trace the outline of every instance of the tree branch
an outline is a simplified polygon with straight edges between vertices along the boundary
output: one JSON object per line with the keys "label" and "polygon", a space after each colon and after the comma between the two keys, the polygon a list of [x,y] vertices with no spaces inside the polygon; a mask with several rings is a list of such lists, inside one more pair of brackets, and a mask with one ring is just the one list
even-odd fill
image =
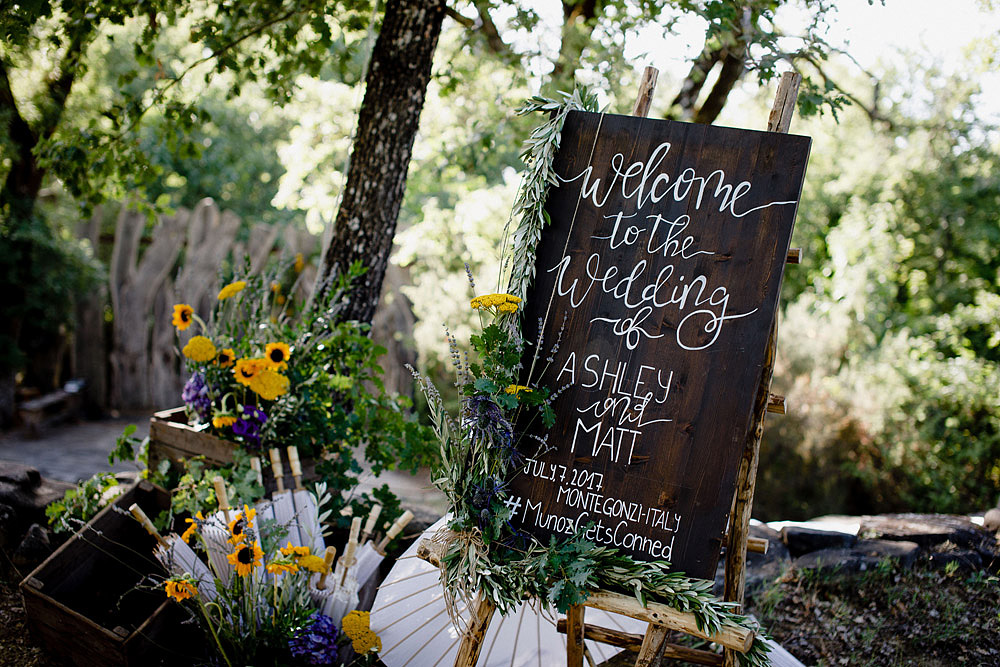
{"label": "tree branch", "polygon": [[52,136],[58,126],[78,70],[80,60],[93,33],[92,29],[78,29],[74,30],[70,43],[60,61],[58,75],[54,73],[47,86],[47,107],[44,114],[44,123],[40,131],[41,138],[46,139]]}
{"label": "tree branch", "polygon": [[676,106],[680,108],[680,120],[691,120],[695,114],[695,104],[710,71],[722,56],[721,49],[709,49],[707,45],[699,56],[693,63],[691,69],[683,82],[680,90],[671,105],[667,118],[673,118],[673,111]]}
{"label": "tree branch", "polygon": [[699,123],[710,124],[715,121],[725,104],[732,89],[746,70],[743,58],[730,52],[725,55],[719,76],[705,101],[694,116],[694,122]]}
{"label": "tree branch", "polygon": [[29,125],[20,113],[10,84],[6,64],[0,57],[0,113],[6,113],[9,117],[10,136],[14,139],[19,148],[23,143],[30,143],[32,148],[37,142],[37,137]]}

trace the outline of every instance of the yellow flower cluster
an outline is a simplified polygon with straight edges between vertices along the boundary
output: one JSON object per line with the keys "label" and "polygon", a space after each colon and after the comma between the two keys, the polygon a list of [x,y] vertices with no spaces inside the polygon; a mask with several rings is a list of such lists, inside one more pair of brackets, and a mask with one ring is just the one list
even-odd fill
{"label": "yellow flower cluster", "polygon": [[211,340],[204,336],[200,335],[192,337],[182,350],[183,354],[188,358],[196,362],[206,362],[215,359],[217,351]]}
{"label": "yellow flower cluster", "polygon": [[353,647],[356,653],[363,655],[371,651],[382,651],[382,641],[370,628],[370,612],[356,610],[347,614],[342,621],[342,628],[347,637],[351,639]]}
{"label": "yellow flower cluster", "polygon": [[520,385],[511,384],[504,389],[505,393],[510,394],[516,395],[522,392],[531,393],[532,389],[526,386]]}
{"label": "yellow flower cluster", "polygon": [[470,303],[471,308],[476,309],[481,309],[496,308],[497,312],[507,312],[512,313],[517,311],[518,307],[522,300],[521,298],[508,294],[489,294],[473,298]]}
{"label": "yellow flower cluster", "polygon": [[243,290],[246,285],[246,281],[236,281],[223,287],[218,294],[218,300],[224,300],[233,296]]}
{"label": "yellow flower cluster", "polygon": [[269,369],[265,369],[260,371],[250,380],[249,387],[262,398],[266,400],[272,401],[285,394],[289,390],[290,383],[287,377]]}

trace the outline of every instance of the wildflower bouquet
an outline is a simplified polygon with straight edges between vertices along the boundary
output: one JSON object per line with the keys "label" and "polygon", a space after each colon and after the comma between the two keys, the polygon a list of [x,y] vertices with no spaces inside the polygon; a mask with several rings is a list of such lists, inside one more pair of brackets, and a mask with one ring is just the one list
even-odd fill
{"label": "wildflower bouquet", "polygon": [[[251,664],[296,665],[336,665],[370,663],[381,644],[367,626],[367,617],[353,611],[343,619],[343,633],[339,627],[341,619],[333,619],[320,613],[311,593],[320,577],[329,571],[330,563],[306,547],[276,544],[285,528],[258,516],[256,509],[246,506],[226,521],[222,512],[206,517],[200,512],[188,520],[188,527],[180,537],[208,554],[207,564],[190,558],[181,562],[188,570],[165,579],[162,586],[166,595],[184,605],[204,632],[215,657],[214,663],[232,667]],[[175,547],[171,552],[161,551],[161,559],[177,558],[184,552]],[[171,572],[180,571],[174,562],[167,562]],[[344,648],[352,643],[357,657]]]}
{"label": "wildflower bouquet", "polygon": [[208,319],[204,321],[189,304],[174,305],[172,322],[180,336],[190,336],[180,348],[190,375],[182,394],[190,423],[256,454],[269,447],[296,446],[302,454],[322,461],[316,470],[336,492],[354,488],[361,468],[353,452],[362,450],[374,474],[398,464],[413,470],[431,460],[427,431],[408,415],[409,400],[385,393],[377,358],[386,351],[369,340],[367,325],[339,320],[348,285],[364,271],[358,264],[319,291],[319,296],[295,313],[270,276],[251,275],[247,266],[244,277],[224,285]]}

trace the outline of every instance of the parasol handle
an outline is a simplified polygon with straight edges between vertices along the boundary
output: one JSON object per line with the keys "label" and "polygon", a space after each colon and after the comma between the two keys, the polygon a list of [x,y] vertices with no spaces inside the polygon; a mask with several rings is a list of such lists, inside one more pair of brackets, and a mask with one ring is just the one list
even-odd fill
{"label": "parasol handle", "polygon": [[229,503],[227,489],[224,481],[221,476],[215,476],[213,479],[213,484],[219,508],[224,514],[226,522],[230,523],[230,511],[231,507]]}
{"label": "parasol handle", "polygon": [[361,527],[361,517],[355,517],[352,521],[349,537],[341,562],[343,566],[343,573],[341,579],[340,585],[343,586],[346,580],[347,572],[355,564],[355,552],[357,550]]}
{"label": "parasol handle", "polygon": [[163,537],[159,533],[146,514],[137,504],[133,503],[128,509],[133,516],[143,527],[149,534],[155,538],[159,545],[165,548],[169,548],[169,545]]}
{"label": "parasol handle", "polygon": [[298,450],[296,446],[292,445],[287,447],[286,449],[290,466],[296,489],[301,491],[303,488],[301,480],[302,476],[302,469]]}
{"label": "parasol handle", "polygon": [[256,474],[257,483],[263,486],[262,471],[261,465],[261,461],[259,457],[255,456],[250,458],[250,467]]}
{"label": "parasol handle", "polygon": [[331,571],[336,554],[336,548],[331,546],[326,548],[324,559],[324,568],[317,584],[317,589],[321,590],[325,590],[326,586],[326,580]]}
{"label": "parasol handle", "polygon": [[407,510],[396,520],[388,530],[385,536],[375,549],[382,555],[384,555],[385,550],[391,540],[398,536],[406,526],[414,517],[413,513]]}
{"label": "parasol handle", "polygon": [[276,448],[271,448],[269,451],[270,459],[272,467],[272,471],[276,481],[278,492],[282,492],[285,490],[284,485],[284,471],[280,456],[280,450]]}
{"label": "parasol handle", "polygon": [[382,505],[376,503],[372,508],[362,533],[360,540],[363,543],[368,540],[371,535],[382,509]]}

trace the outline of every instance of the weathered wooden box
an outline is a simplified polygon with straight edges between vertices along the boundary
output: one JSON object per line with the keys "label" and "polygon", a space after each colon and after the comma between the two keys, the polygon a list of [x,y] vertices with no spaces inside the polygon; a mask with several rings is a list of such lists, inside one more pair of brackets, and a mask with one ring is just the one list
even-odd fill
{"label": "weathered wooden box", "polygon": [[167,598],[156,583],[162,580],[162,570],[153,556],[154,539],[128,514],[128,507],[135,502],[152,518],[169,506],[169,493],[145,481],[140,481],[101,511],[83,528],[26,577],[20,586],[29,623],[40,644],[69,663],[81,667],[136,666],[190,664],[197,659],[202,640],[194,626],[180,623],[187,617],[185,611]]}
{"label": "weathered wooden box", "polygon": [[155,413],[150,421],[148,460],[148,468],[153,471],[163,459],[175,461],[203,455],[208,462],[219,465],[232,463],[237,444],[197,430],[188,425],[184,407],[179,407]]}
{"label": "weathered wooden box", "polygon": [[[154,471],[162,460],[170,460],[176,462],[196,456],[204,456],[208,463],[218,465],[232,464],[234,457],[234,451],[238,448],[238,444],[195,429],[187,424],[187,418],[183,406],[155,413],[151,419],[150,424],[148,459],[148,468]],[[316,461],[311,457],[302,456],[301,462],[304,481],[317,481],[319,477],[316,472]],[[285,488],[293,488],[294,483],[284,449],[281,447]],[[277,488],[269,467],[263,477],[265,490],[271,493]],[[267,467],[267,452],[261,454]]]}

